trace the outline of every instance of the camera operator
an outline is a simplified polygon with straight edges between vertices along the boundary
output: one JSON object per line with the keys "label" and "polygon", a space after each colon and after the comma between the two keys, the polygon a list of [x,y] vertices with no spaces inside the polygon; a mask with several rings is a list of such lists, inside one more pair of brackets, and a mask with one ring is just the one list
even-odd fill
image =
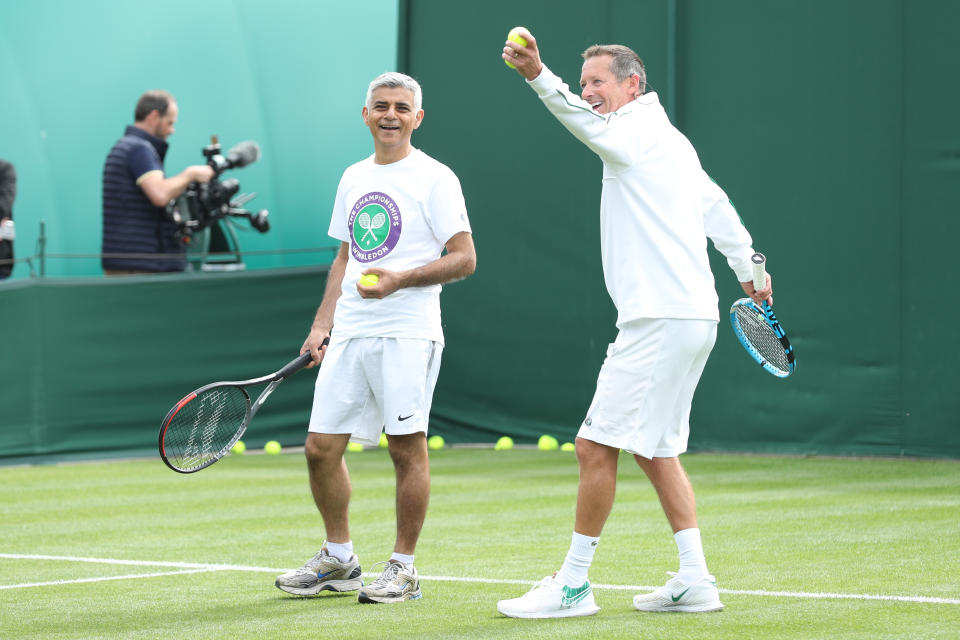
{"label": "camera operator", "polygon": [[108,154],[103,171],[103,232],[102,253],[107,254],[169,254],[147,258],[102,257],[102,265],[105,275],[124,275],[182,271],[186,268],[185,247],[176,237],[177,226],[166,217],[165,208],[168,203],[182,194],[192,182],[207,183],[214,175],[214,169],[206,165],[189,166],[180,173],[170,178],[165,176],[163,162],[168,146],[166,140],[173,132],[179,109],[172,95],[165,91],[153,90],[142,94],[136,106],[134,124],[127,126],[123,137],[119,139]]}

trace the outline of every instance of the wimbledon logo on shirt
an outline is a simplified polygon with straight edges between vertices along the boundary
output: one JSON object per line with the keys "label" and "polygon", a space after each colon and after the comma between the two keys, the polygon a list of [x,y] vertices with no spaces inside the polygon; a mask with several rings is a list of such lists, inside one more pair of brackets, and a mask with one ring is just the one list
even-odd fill
{"label": "wimbledon logo on shirt", "polygon": [[374,261],[387,255],[395,248],[401,234],[402,222],[400,211],[392,198],[382,192],[371,192],[359,198],[351,210],[348,220],[348,226],[351,236],[351,252],[355,259],[364,263]]}

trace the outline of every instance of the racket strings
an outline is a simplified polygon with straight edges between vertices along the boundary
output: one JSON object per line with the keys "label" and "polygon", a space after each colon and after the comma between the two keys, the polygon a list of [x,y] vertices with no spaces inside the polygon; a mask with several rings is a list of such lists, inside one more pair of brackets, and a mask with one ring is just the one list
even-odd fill
{"label": "racket strings", "polygon": [[768,323],[762,313],[743,305],[738,305],[736,309],[736,317],[738,325],[744,336],[762,358],[769,364],[783,372],[789,372],[791,362],[780,339]]}
{"label": "racket strings", "polygon": [[219,457],[223,451],[231,445],[248,414],[250,405],[248,396],[242,387],[225,386],[212,388],[202,392],[181,407],[172,418],[167,426],[164,438],[164,452],[167,459],[180,470],[194,470]]}

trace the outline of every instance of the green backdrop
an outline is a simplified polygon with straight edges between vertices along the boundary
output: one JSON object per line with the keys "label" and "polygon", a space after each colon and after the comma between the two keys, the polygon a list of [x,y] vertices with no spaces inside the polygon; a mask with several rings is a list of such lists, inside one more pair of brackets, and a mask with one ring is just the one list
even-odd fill
{"label": "green backdrop", "polygon": [[[200,151],[216,133],[225,151],[242,140],[256,140],[263,151],[260,163],[224,174],[238,179],[243,192],[259,194],[248,207],[269,210],[272,229],[264,235],[252,231],[239,236],[242,251],[263,252],[334,246],[326,232],[337,183],[344,167],[370,153],[369,134],[360,117],[367,85],[371,78],[396,66],[397,8],[396,0],[370,0],[361,6],[329,0],[202,0],[170,0],[160,5],[128,0],[33,0],[4,3],[0,25],[0,156],[16,164],[19,180],[15,213],[18,258],[34,253],[40,220],[46,221],[47,253],[57,255],[99,254],[101,247],[101,175],[106,154],[132,120],[136,101],[146,89],[165,88],[176,96],[181,111],[165,164],[169,175],[205,161]],[[98,258],[54,257],[47,261],[48,276],[99,275]],[[324,253],[254,255],[245,260],[250,268],[301,265],[331,259]],[[17,263],[13,278],[28,277],[29,267]]]}
{"label": "green backdrop", "polygon": [[[619,42],[634,47],[646,62],[651,88],[662,95],[672,118],[698,149],[704,167],[729,194],[754,237],[755,247],[767,254],[775,285],[778,314],[797,350],[798,374],[784,382],[764,374],[746,357],[724,323],[694,403],[691,448],[800,453],[960,456],[960,399],[951,391],[958,379],[949,364],[959,342],[942,321],[959,310],[952,286],[958,272],[951,257],[960,199],[960,122],[956,116],[960,88],[951,79],[959,56],[960,4],[944,0],[815,0],[804,2],[765,2],[758,0],[611,0],[593,3],[495,0],[470,6],[427,0],[410,0],[405,6],[408,50],[401,59],[424,86],[426,117],[415,141],[455,170],[463,183],[480,257],[477,276],[444,292],[448,345],[434,409],[436,424],[488,441],[501,432],[522,433],[528,441],[546,430],[571,439],[583,418],[606,347],[615,334],[613,310],[601,279],[599,251],[600,161],[557,124],[530,89],[498,57],[508,29],[520,23],[533,30],[546,63],[571,85],[578,85],[582,50],[597,42]],[[743,293],[723,260],[711,249],[722,310]],[[456,34],[455,62],[437,52],[432,35]]]}
{"label": "green backdrop", "polygon": [[[212,381],[250,379],[275,371],[298,354],[325,286],[326,267],[302,267],[224,274],[167,275],[120,278],[36,279],[0,284],[0,319],[6,336],[18,336],[4,341],[0,383],[0,406],[4,406],[0,431],[0,458],[15,461],[37,455],[64,454],[155,453],[160,422],[174,403],[191,391]],[[315,369],[303,371],[282,383],[251,424],[245,441],[255,448],[274,438],[288,444],[303,444],[313,396]],[[250,389],[255,400],[263,385]]]}
{"label": "green backdrop", "polygon": [[[615,337],[615,315],[602,281],[599,251],[600,162],[552,119],[531,90],[498,57],[508,29],[522,23],[537,35],[546,62],[572,85],[579,81],[580,51],[598,41],[632,45],[646,61],[650,83],[699,152],[705,168],[730,195],[769,263],[776,290],[776,309],[797,351],[798,372],[785,382],[764,374],[741,350],[725,322],[693,405],[691,448],[760,452],[960,457],[960,407],[951,360],[959,346],[948,322],[957,311],[952,254],[960,195],[960,88],[952,80],[959,51],[960,3],[930,0],[815,0],[771,3],[758,0],[610,0],[589,4],[535,0],[493,0],[480,4],[411,0],[399,4],[399,65],[423,83],[426,117],[413,143],[451,167],[461,179],[475,234],[479,269],[471,279],[446,287],[442,297],[447,341],[431,427],[452,442],[490,442],[503,433],[529,443],[545,432],[572,440],[589,402],[607,344]],[[152,446],[158,421],[172,400],[214,378],[259,375],[283,363],[302,338],[322,290],[319,274],[268,271],[118,284],[98,279],[0,285],[0,324],[25,330],[30,338],[3,351],[0,394],[8,410],[0,423],[0,453],[88,448]],[[262,164],[235,175],[275,198],[303,194],[302,207],[277,205],[302,231],[293,248],[323,235],[335,182],[344,165],[370,152],[354,108],[313,118],[291,118],[297,100],[278,100],[257,86],[244,104],[274,105],[259,114],[265,140],[273,140]],[[71,201],[83,179],[61,190],[51,170],[74,162],[77,150],[99,144],[89,179],[98,180],[101,157],[120,130],[130,106],[109,103],[116,112],[94,142],[82,128],[69,127],[59,156],[39,146],[36,167],[51,169],[32,189],[34,201],[58,210],[77,238],[97,206]],[[340,106],[343,75],[309,68],[294,52],[310,40],[275,36],[261,80],[286,96],[308,91]],[[310,376],[300,374],[277,393],[255,424],[254,438],[276,435],[285,445],[302,442]],[[239,2],[210,5],[229,7],[249,26],[254,16],[305,36],[308,28],[294,17]],[[187,124],[204,102],[181,90],[182,126],[173,141],[181,165],[192,161],[202,143],[185,144]],[[0,70],[40,49],[4,20]],[[316,170],[326,155],[297,136],[315,141],[357,129],[358,137],[327,170]],[[732,274],[714,252],[713,266],[722,308],[742,294]],[[0,119],[4,144],[42,130],[23,106],[24,127]],[[244,123],[220,131],[225,140],[260,137]],[[100,98],[69,105],[93,113],[107,108]],[[198,139],[220,121],[212,115],[195,130]],[[204,338],[183,342],[191,327],[201,327]],[[344,23],[316,20],[331,32]],[[114,401],[118,383],[130,396]]]}

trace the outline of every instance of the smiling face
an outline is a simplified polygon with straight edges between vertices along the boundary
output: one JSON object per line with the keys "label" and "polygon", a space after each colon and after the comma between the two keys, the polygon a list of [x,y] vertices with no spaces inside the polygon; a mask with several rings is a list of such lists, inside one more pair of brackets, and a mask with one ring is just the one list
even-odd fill
{"label": "smiling face", "polygon": [[580,85],[582,98],[589,103],[592,109],[599,114],[607,114],[616,111],[636,98],[639,92],[639,84],[637,76],[633,75],[619,82],[610,68],[613,57],[607,55],[596,55],[586,59],[583,65]]}
{"label": "smiling face", "polygon": [[379,87],[372,92],[369,104],[362,109],[363,117],[373,136],[378,162],[382,159],[390,162],[400,159],[409,153],[411,136],[414,130],[419,127],[424,115],[423,110],[415,110],[414,94],[412,90],[400,87]]}

